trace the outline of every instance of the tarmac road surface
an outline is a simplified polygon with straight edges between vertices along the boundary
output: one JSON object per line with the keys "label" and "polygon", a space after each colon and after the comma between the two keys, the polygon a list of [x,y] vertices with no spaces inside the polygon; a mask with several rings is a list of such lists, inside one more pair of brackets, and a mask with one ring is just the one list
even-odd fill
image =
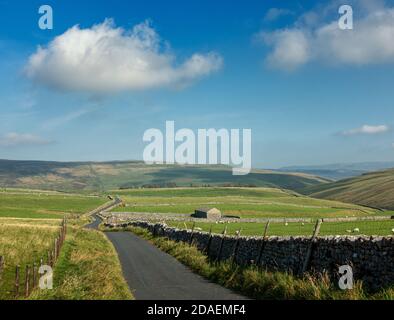
{"label": "tarmac road surface", "polygon": [[[143,239],[130,232],[106,232],[107,237],[113,244],[118,254],[122,266],[123,274],[128,284],[136,299],[140,300],[240,300],[246,298],[216,284],[212,283],[198,275],[194,273],[174,258]],[[95,221],[86,227],[90,228],[97,228],[100,222],[96,216]]]}

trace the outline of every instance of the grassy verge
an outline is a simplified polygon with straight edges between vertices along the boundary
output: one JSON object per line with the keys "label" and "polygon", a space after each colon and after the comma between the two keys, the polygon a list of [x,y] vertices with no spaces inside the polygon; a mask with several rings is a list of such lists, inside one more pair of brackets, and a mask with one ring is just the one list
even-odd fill
{"label": "grassy verge", "polygon": [[26,265],[32,266],[33,262],[38,264],[41,258],[46,259],[48,250],[53,246],[54,239],[58,234],[60,227],[61,220],[56,220],[52,219],[47,221],[43,220],[15,219],[8,219],[0,218],[0,255],[4,256],[5,260],[4,270],[0,275],[0,299],[15,299],[15,293],[14,287],[15,277],[15,269],[16,265],[20,265],[20,280],[21,278],[20,292],[23,296],[24,290],[22,283],[25,276]]}
{"label": "grassy verge", "polygon": [[123,277],[121,267],[115,250],[104,234],[98,231],[84,229],[79,226],[70,226],[68,235],[58,261],[54,269],[54,281],[52,290],[44,290],[36,289],[30,297],[30,299],[50,300],[55,299],[80,300],[117,300],[134,299]]}
{"label": "grassy verge", "polygon": [[316,277],[306,276],[303,278],[298,278],[290,274],[281,272],[268,272],[254,266],[244,267],[237,266],[228,262],[212,262],[194,246],[179,242],[175,242],[161,237],[155,237],[145,229],[133,227],[129,227],[126,229],[117,229],[131,231],[149,241],[165,252],[171,255],[200,275],[227,288],[231,289],[251,298],[258,299],[298,299],[302,300],[327,299],[386,299],[390,300],[394,299],[394,288],[385,290],[374,294],[369,294],[364,290],[360,282],[356,283],[353,290],[342,291],[336,288],[329,280],[327,276]]}

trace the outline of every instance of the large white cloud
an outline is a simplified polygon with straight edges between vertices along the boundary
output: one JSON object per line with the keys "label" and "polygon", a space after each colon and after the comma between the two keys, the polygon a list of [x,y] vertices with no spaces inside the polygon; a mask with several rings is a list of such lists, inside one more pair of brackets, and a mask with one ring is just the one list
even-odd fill
{"label": "large white cloud", "polygon": [[267,33],[263,32],[259,33],[256,37],[271,48],[266,60],[267,64],[280,69],[291,70],[312,61],[320,61],[331,64],[336,63],[352,65],[360,65],[390,63],[394,63],[394,9],[388,8],[374,7],[360,19],[355,13],[353,30],[340,30],[337,20],[325,24],[321,24],[317,26],[313,24],[302,23],[304,17],[301,17],[292,28],[282,29]]}
{"label": "large white cloud", "polygon": [[130,31],[115,27],[112,20],[108,19],[102,23],[87,29],[82,29],[78,26],[74,26],[61,35],[57,37],[45,47],[39,47],[35,53],[30,57],[26,69],[26,73],[29,78],[44,85],[67,91],[84,91],[96,93],[102,93],[127,90],[140,90],[158,87],[183,86],[198,78],[209,75],[222,67],[222,57],[214,52],[204,54],[196,53],[183,62],[178,64],[176,57],[163,45],[162,41],[154,29],[147,22],[134,26]]}
{"label": "large white cloud", "polygon": [[0,137],[0,146],[7,147],[11,147],[25,145],[43,145],[51,143],[52,142],[48,140],[33,134],[27,133],[16,133],[12,132],[4,135]]}

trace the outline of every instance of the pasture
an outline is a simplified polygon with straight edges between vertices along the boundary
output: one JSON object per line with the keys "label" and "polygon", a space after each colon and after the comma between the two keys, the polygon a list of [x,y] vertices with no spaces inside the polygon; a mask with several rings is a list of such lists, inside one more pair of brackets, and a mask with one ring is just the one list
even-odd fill
{"label": "pasture", "polygon": [[[322,223],[319,236],[340,235],[349,235],[353,236],[362,235],[376,235],[383,236],[394,235],[394,220],[386,220],[382,221],[365,221],[343,222],[326,222]],[[235,235],[239,230],[242,236],[263,236],[266,223],[257,223],[245,222],[220,224],[222,223],[196,222],[194,226],[198,230],[209,232],[212,227],[212,233],[222,233],[227,225],[227,235]],[[270,223],[267,234],[269,236],[312,236],[314,229],[315,223],[287,222],[289,223]],[[193,224],[192,222],[167,221],[166,223],[170,226],[182,229],[193,229]]]}
{"label": "pasture", "polygon": [[348,217],[357,217],[386,214],[384,212],[361,206],[334,201],[310,198],[290,191],[272,188],[178,188],[176,189],[133,189],[112,191],[120,196],[125,203],[125,207],[119,207],[112,210],[118,212],[139,212],[192,214],[198,207],[216,207],[225,215],[243,218],[325,218]]}
{"label": "pasture", "polygon": [[50,192],[38,191],[32,192],[27,192],[23,190],[16,190],[8,189],[7,192],[0,192],[0,217],[27,218],[56,219],[63,218],[63,216],[73,214],[81,214],[93,209],[106,202],[106,199],[102,197],[98,197],[78,195],[73,195]]}
{"label": "pasture", "polygon": [[[316,219],[323,218],[359,218],[368,216],[392,215],[391,211],[384,211],[342,202],[320,199],[316,199],[300,195],[291,191],[272,188],[181,188],[169,189],[134,189],[112,191],[121,197],[126,205],[113,209],[114,212],[134,212],[152,214],[152,220],[166,221],[170,226],[191,229],[193,224],[184,214],[190,214],[200,207],[215,207],[221,210],[222,214],[229,217],[238,217],[242,219],[277,219],[306,218],[311,222],[271,222],[267,235],[278,236],[307,236],[313,234]],[[324,222],[321,227],[320,235],[393,235],[394,220],[378,221]],[[243,236],[262,236],[265,226],[265,222],[240,221],[227,223],[227,233],[231,235],[240,230]],[[204,231],[209,231],[212,227],[212,232],[221,234],[226,226],[222,223],[216,223],[203,220],[194,225]],[[179,219],[173,219],[179,213]]]}

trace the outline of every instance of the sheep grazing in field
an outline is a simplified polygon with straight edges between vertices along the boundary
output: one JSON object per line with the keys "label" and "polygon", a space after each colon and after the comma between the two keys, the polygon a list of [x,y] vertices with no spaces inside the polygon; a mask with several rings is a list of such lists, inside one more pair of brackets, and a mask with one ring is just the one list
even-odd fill
{"label": "sheep grazing in field", "polygon": [[392,231],[393,234],[394,232],[394,228],[390,231]]}
{"label": "sheep grazing in field", "polygon": [[302,222],[301,225],[304,226],[305,224],[306,223]]}
{"label": "sheep grazing in field", "polygon": [[353,232],[360,232],[360,229],[359,228],[355,228],[354,227]]}
{"label": "sheep grazing in field", "polygon": [[285,226],[288,226],[288,223],[286,221]]}
{"label": "sheep grazing in field", "polygon": [[351,233],[352,231],[349,229],[346,230],[347,233]]}

